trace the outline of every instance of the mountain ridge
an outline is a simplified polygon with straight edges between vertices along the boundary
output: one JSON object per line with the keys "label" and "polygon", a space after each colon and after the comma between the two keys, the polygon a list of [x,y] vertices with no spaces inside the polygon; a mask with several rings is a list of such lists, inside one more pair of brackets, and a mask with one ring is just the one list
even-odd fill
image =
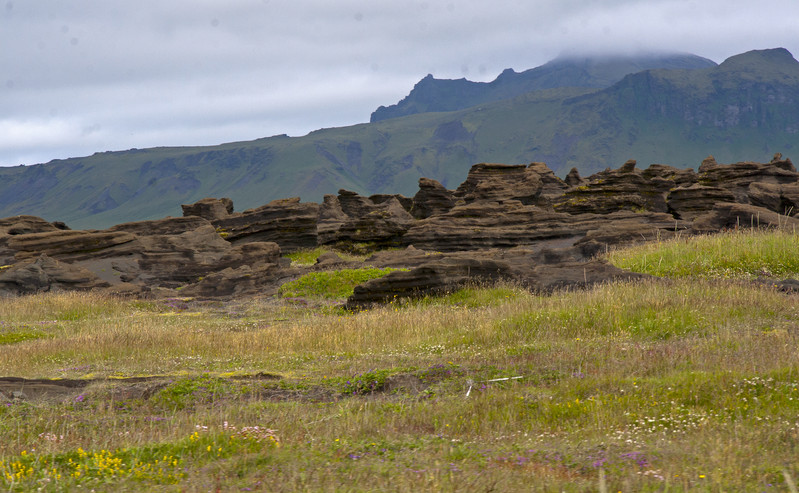
{"label": "mountain ridge", "polygon": [[657,54],[631,56],[565,56],[557,58],[541,66],[519,72],[509,68],[504,70],[492,82],[475,82],[464,79],[435,79],[431,73],[418,82],[407,96],[394,105],[379,107],[370,117],[371,123],[412,114],[427,112],[455,111],[480,104],[514,97],[537,90],[565,87],[606,88],[619,80],[625,75],[653,68],[676,69],[702,69],[716,66],[715,62],[695,55],[685,54]]}
{"label": "mountain ridge", "polygon": [[545,162],[562,178],[573,166],[586,175],[636,158],[640,163],[663,163],[683,168],[696,167],[710,153],[721,162],[766,161],[777,151],[789,156],[799,144],[799,79],[795,77],[797,63],[787,50],[761,50],[731,57],[729,63],[702,70],[650,70],[627,76],[606,89],[560,88],[535,91],[511,98],[451,112],[431,112],[344,127],[318,130],[301,137],[278,136],[206,147],[168,147],[109,152],[24,167],[0,168],[0,217],[28,214],[64,221],[75,227],[88,228],[181,214],[176,204],[191,203],[206,197],[228,197],[245,209],[291,195],[314,201],[343,188],[363,194],[391,193],[414,194],[421,176],[436,179],[447,188],[463,181],[470,166],[478,162],[529,163],[535,161]]}

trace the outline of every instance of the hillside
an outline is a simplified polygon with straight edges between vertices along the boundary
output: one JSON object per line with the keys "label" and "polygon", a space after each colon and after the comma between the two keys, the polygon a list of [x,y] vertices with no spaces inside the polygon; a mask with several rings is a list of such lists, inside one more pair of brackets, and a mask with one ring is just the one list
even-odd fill
{"label": "hillside", "polygon": [[710,60],[693,55],[649,55],[647,56],[561,57],[541,66],[518,73],[508,68],[493,81],[487,83],[464,80],[435,79],[431,74],[416,84],[410,94],[398,103],[387,107],[382,106],[372,113],[370,121],[375,122],[425,112],[455,111],[490,102],[517,97],[529,92],[562,87],[605,88],[617,82],[626,75],[655,68],[672,69],[691,69],[710,68],[717,65]]}
{"label": "hillside", "polygon": [[643,166],[654,161],[680,167],[695,167],[710,153],[721,162],[745,160],[766,161],[777,151],[789,156],[799,143],[799,63],[784,49],[748,52],[731,58],[716,67],[692,70],[652,70],[630,75],[606,89],[576,88],[546,89],[453,112],[429,112],[367,124],[319,130],[302,137],[279,136],[209,147],[161,148],[99,153],[89,157],[65,159],[28,167],[0,168],[0,217],[29,214],[65,221],[72,227],[99,228],[127,221],[180,215],[179,205],[210,196],[232,198],[239,208],[252,208],[277,198],[298,196],[307,201],[320,201],[324,195],[345,188],[367,195],[375,193],[415,194],[420,176],[433,178],[450,188],[463,181],[471,165],[478,162],[526,163],[543,160],[562,178],[574,166],[584,175],[636,158]]}

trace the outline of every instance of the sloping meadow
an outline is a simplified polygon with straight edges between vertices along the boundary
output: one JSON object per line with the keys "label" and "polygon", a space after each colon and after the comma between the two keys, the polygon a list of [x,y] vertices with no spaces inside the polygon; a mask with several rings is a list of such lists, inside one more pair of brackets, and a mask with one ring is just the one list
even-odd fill
{"label": "sloping meadow", "polygon": [[[354,314],[315,299],[275,298],[215,303],[183,299],[155,302],[103,298],[92,294],[50,294],[4,300],[0,307],[0,375],[26,378],[27,388],[0,381],[0,486],[9,491],[93,489],[97,491],[138,491],[155,488],[178,491],[383,491],[667,491],[790,491],[799,475],[799,299],[752,280],[797,277],[797,235],[785,233],[732,233],[724,236],[680,240],[610,254],[613,263],[663,277],[646,283],[604,285],[585,291],[538,295],[513,285],[476,286],[440,297],[397,303]],[[693,265],[684,275],[663,268],[669,261],[675,269]],[[725,264],[733,253],[752,262]]]}

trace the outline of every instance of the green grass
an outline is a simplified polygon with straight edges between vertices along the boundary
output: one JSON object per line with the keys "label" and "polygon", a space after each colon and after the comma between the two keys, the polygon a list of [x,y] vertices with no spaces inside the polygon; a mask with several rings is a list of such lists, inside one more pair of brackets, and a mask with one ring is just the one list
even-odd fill
{"label": "green grass", "polygon": [[382,277],[397,269],[361,268],[357,269],[344,269],[336,271],[329,271],[309,273],[302,276],[281,286],[279,290],[280,295],[286,298],[307,297],[333,299],[347,298],[353,294],[354,287],[369,280]]}
{"label": "green grass", "polygon": [[34,340],[42,338],[51,337],[50,335],[38,332],[31,332],[25,331],[23,332],[6,332],[0,333],[0,345],[9,344],[13,344],[25,341]]}
{"label": "green grass", "polygon": [[799,276],[799,236],[798,232],[782,231],[741,230],[722,234],[680,238],[667,241],[645,244],[638,247],[620,250],[608,254],[609,261],[619,267],[656,276],[675,278],[693,277],[727,279],[749,279],[759,277],[787,278]]}
{"label": "green grass", "polygon": [[[96,378],[90,385],[66,396],[46,397],[0,402],[0,489],[7,491],[55,490],[136,491],[384,491],[600,491],[600,470],[608,491],[791,491],[786,478],[799,479],[799,308],[793,297],[746,281],[705,274],[722,269],[711,261],[708,268],[676,279],[602,285],[586,291],[537,295],[513,285],[471,287],[446,296],[396,303],[360,313],[330,312],[275,299],[254,299],[227,304],[165,303],[112,300],[96,295],[48,294],[3,301],[0,317],[10,333],[28,325],[53,336],[0,346],[0,376]],[[712,239],[729,251],[750,251],[749,242],[783,244],[779,233],[678,240],[687,259]],[[165,375],[149,382],[126,382],[117,376]]]}
{"label": "green grass", "polygon": [[301,266],[313,266],[321,254],[329,252],[335,253],[345,261],[351,261],[358,260],[363,261],[365,257],[351,254],[343,251],[333,250],[323,247],[319,247],[312,249],[305,249],[290,253],[284,256],[292,261],[292,265]]}

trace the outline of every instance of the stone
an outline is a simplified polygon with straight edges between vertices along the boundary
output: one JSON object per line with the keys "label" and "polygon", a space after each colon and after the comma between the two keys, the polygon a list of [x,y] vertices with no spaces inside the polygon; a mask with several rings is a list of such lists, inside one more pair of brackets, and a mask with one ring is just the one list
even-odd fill
{"label": "stone", "polygon": [[415,219],[423,219],[435,215],[443,214],[452,209],[455,205],[454,193],[448,190],[436,180],[425,178],[419,178],[419,191],[414,195],[412,204],[411,213]]}
{"label": "stone", "polygon": [[581,186],[586,184],[586,181],[580,176],[579,172],[575,166],[569,172],[565,178],[565,182],[568,186],[573,187]]}
{"label": "stone", "polygon": [[376,303],[386,303],[398,298],[421,297],[428,295],[440,294],[457,289],[466,283],[478,281],[487,282],[510,278],[510,265],[500,262],[475,258],[456,258],[452,257],[432,261],[409,271],[394,271],[383,277],[374,279],[355,287],[354,292],[345,305],[346,309],[356,309],[366,307]]}
{"label": "stone", "polygon": [[699,183],[706,186],[725,188],[733,193],[737,202],[744,204],[751,203],[749,196],[750,185],[753,183],[782,185],[798,183],[799,175],[790,160],[779,160],[768,163],[740,162],[727,165],[722,165],[706,159],[699,169]]}
{"label": "stone", "polygon": [[585,213],[606,214],[621,210],[663,212],[667,212],[666,195],[677,184],[672,180],[664,178],[654,173],[646,174],[635,168],[636,162],[631,160],[617,170],[607,170],[588,177],[587,184],[571,188],[553,203],[555,211],[577,214]]}
{"label": "stone", "polygon": [[678,187],[673,189],[668,193],[667,198],[668,209],[679,219],[692,220],[698,216],[704,214],[713,208],[717,203],[731,202],[735,202],[735,197],[733,193],[727,189],[714,186],[706,186],[696,183],[687,187]]}
{"label": "stone", "polygon": [[317,224],[320,206],[315,203],[301,203],[299,198],[289,199],[271,202],[258,208],[232,214],[225,218],[212,221],[212,223],[226,240],[234,244],[258,241],[276,242],[284,252],[290,252],[306,248],[313,248],[317,246]]}
{"label": "stone", "polygon": [[79,266],[61,262],[42,253],[38,258],[25,260],[0,271],[0,293],[7,295],[30,294],[58,290],[88,290],[107,287],[110,285],[100,279],[88,270]]}
{"label": "stone", "polygon": [[692,234],[708,234],[726,230],[732,230],[744,228],[782,228],[789,231],[799,230],[799,219],[779,214],[764,208],[745,204],[731,203],[722,203],[716,205],[712,210],[695,218],[692,223],[690,230]]}
{"label": "stone", "polygon": [[35,257],[43,253],[49,256],[64,259],[95,258],[117,253],[120,247],[127,249],[136,239],[135,235],[127,232],[106,230],[102,231],[67,230],[54,230],[49,232],[22,234],[10,237],[6,244],[8,248],[14,251],[17,259],[22,259]]}
{"label": "stone", "polygon": [[543,188],[543,183],[539,175],[535,170],[523,165],[509,165],[490,163],[481,163],[471,167],[466,180],[458,188],[454,194],[457,199],[462,199],[466,204],[477,201],[501,201],[514,200],[519,201],[523,204],[531,204],[535,203]]}
{"label": "stone", "polygon": [[230,198],[206,198],[189,205],[181,205],[183,212],[183,216],[196,216],[204,218],[210,221],[225,218],[232,214],[234,209],[233,202]]}

